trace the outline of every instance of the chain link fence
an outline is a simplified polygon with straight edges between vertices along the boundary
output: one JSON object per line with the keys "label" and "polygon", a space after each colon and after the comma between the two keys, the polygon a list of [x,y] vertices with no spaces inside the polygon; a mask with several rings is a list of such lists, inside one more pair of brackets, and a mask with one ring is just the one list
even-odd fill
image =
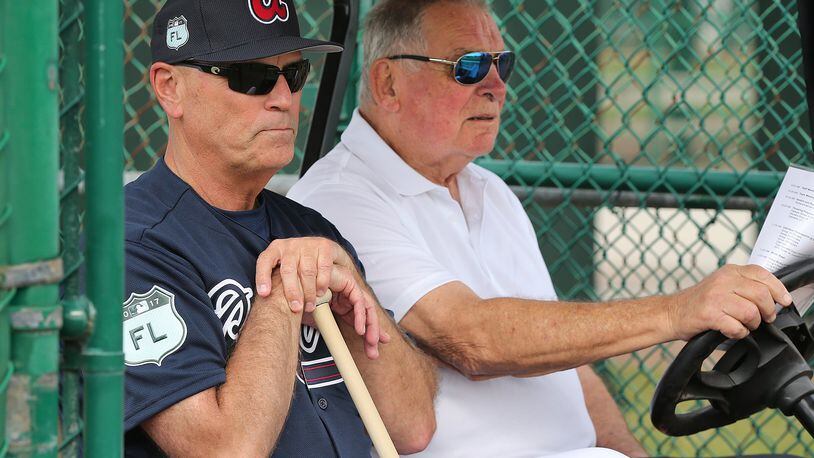
{"label": "chain link fence", "polygon": [[[671,293],[698,281],[726,262],[746,262],[776,185],[776,172],[784,172],[790,162],[812,166],[799,37],[794,2],[727,0],[688,1],[666,0],[637,1],[607,0],[573,2],[497,0],[492,5],[503,27],[506,46],[519,52],[517,74],[513,77],[497,148],[484,165],[498,165],[501,176],[516,186],[532,219],[559,293],[566,299],[609,299]],[[649,405],[655,386],[681,345],[658,346],[597,364],[638,440],[653,454],[680,456],[738,455],[746,453],[791,453],[807,456],[814,454],[810,438],[796,423],[777,412],[765,412],[731,426],[683,438],[670,438],[653,429],[649,419]]]}
{"label": "chain link fence", "polygon": [[[75,301],[85,293],[80,273],[84,260],[82,253],[81,238],[84,210],[80,189],[83,179],[82,167],[85,135],[83,121],[85,101],[84,67],[84,3],[80,0],[59,0],[59,52],[60,152],[60,251],[64,267],[63,279],[60,286],[63,301]],[[80,368],[81,342],[63,339],[60,366],[60,400],[61,428],[60,455],[68,457],[80,456],[82,422]]]}
{"label": "chain link fence", "polygon": [[[519,59],[510,87],[496,151],[482,161],[512,184],[528,210],[562,299],[607,299],[669,293],[696,282],[725,262],[745,262],[779,177],[790,162],[812,166],[799,41],[793,3],[776,0],[492,0],[508,48],[517,51]],[[636,436],[652,454],[686,456],[730,455],[748,453],[792,453],[811,457],[814,447],[797,422],[767,411],[729,427],[679,439],[666,437],[651,427],[648,410],[655,385],[680,346],[664,345],[612,359],[597,365]],[[60,60],[63,185],[63,255],[68,276],[63,286],[66,294],[76,290],[75,267],[82,263],[77,243],[82,221],[82,207],[73,197],[81,179],[83,87],[82,1],[61,0]],[[153,99],[148,79],[151,20],[161,0],[125,0],[125,159],[127,172],[148,170],[166,147],[167,120]],[[331,25],[331,0],[299,1],[300,27],[306,35],[326,39]],[[285,171],[297,173],[323,63],[318,58],[304,93],[296,159]],[[63,434],[69,437],[81,427],[73,405],[63,404]],[[64,353],[65,380],[71,381],[71,350]],[[350,89],[344,119],[353,107],[355,91]]]}

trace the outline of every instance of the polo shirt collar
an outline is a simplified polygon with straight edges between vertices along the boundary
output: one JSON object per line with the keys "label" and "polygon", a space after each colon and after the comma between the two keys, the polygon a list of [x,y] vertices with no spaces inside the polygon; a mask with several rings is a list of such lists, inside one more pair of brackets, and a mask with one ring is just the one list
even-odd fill
{"label": "polo shirt collar", "polygon": [[414,196],[436,189],[446,189],[430,181],[411,167],[388,145],[362,116],[357,108],[353,113],[351,121],[340,139],[353,154],[396,189],[401,195]]}

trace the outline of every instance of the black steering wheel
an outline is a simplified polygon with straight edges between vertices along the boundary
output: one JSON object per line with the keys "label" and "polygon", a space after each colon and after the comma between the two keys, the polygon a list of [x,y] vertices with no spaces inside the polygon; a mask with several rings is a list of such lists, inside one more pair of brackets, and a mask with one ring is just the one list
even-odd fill
{"label": "black steering wheel", "polygon": [[[730,340],[718,331],[707,331],[692,338],[680,352],[663,376],[656,389],[651,406],[651,421],[661,432],[673,436],[681,436],[727,425],[767,408],[779,408],[785,415],[797,417],[809,433],[814,436],[814,384],[811,380],[813,372],[807,361],[814,356],[814,338],[811,331],[814,318],[803,319],[793,305],[780,311],[774,323],[764,323],[743,340]],[[792,294],[795,304],[809,304],[814,301],[814,258],[796,263],[774,273]],[[678,414],[675,409],[682,401],[707,401],[702,408]],[[716,349],[723,350],[723,354],[711,370],[704,370],[701,365]]]}

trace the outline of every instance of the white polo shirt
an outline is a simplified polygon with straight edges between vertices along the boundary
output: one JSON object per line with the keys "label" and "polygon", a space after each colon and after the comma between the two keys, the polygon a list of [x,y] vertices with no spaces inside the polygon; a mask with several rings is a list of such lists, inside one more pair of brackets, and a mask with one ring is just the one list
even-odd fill
{"label": "white polo shirt", "polygon": [[[482,298],[507,297],[556,300],[551,279],[541,255],[533,228],[520,202],[499,176],[471,163],[457,177],[462,204],[452,198],[447,188],[432,183],[410,167],[384,142],[356,110],[339,144],[325,157],[317,162],[291,190],[287,196],[324,214],[354,246],[366,269],[366,277],[383,306],[393,311],[399,321],[419,299],[432,290],[451,281],[461,281]],[[595,432],[587,412],[577,374],[574,369],[534,378],[503,377],[479,382],[470,381],[455,370],[442,368],[436,406],[437,431],[423,456],[539,456],[595,446]]]}

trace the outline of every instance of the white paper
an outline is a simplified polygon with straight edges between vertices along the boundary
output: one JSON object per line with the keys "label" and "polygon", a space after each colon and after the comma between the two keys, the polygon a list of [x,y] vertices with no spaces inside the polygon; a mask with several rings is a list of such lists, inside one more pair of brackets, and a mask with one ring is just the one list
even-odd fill
{"label": "white paper", "polygon": [[[800,260],[814,257],[814,171],[791,166],[784,177],[779,190],[760,232],[749,260],[749,264],[757,264],[772,272]],[[811,301],[806,304],[797,304],[801,315],[805,313]]]}

